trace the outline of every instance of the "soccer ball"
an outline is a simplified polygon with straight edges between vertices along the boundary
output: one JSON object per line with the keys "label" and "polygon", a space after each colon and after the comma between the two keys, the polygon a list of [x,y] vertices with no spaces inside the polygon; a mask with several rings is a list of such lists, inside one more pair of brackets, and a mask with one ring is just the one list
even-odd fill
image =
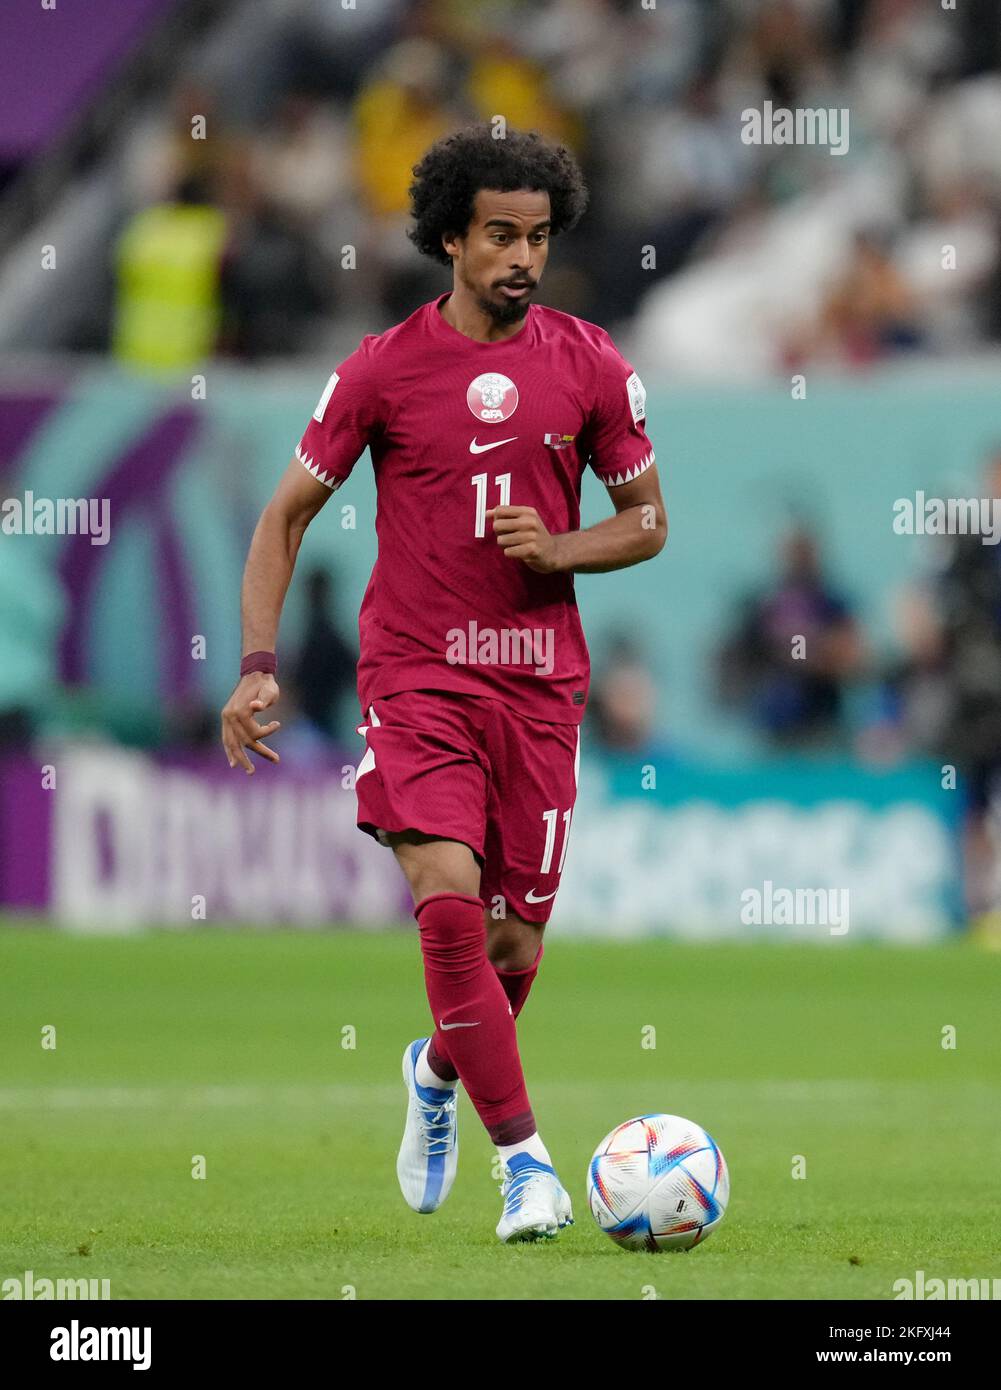
{"label": "soccer ball", "polygon": [[599,1145],[590,1161],[587,1185],[590,1210],[599,1227],[618,1244],[628,1249],[652,1251],[688,1250],[706,1239],[722,1220],[729,1198],[729,1174],[723,1154],[711,1137],[699,1125],[673,1114],[648,1114],[628,1120],[614,1128]]}

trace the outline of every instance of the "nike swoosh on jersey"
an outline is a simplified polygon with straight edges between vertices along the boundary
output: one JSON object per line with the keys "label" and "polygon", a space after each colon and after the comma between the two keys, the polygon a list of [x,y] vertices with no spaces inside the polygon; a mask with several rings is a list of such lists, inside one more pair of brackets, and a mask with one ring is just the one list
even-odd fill
{"label": "nike swoosh on jersey", "polygon": [[491,442],[484,445],[478,445],[475,438],[470,442],[469,451],[472,454],[478,454],[483,453],[507,443],[515,441],[518,437],[516,436],[507,439]]}
{"label": "nike swoosh on jersey", "polygon": [[438,1026],[444,1031],[457,1028],[468,1028],[480,1026],[480,1022],[459,1022],[447,1024],[440,1021]]}
{"label": "nike swoosh on jersey", "polygon": [[526,894],[525,901],[529,903],[540,903],[548,900],[554,897],[558,889],[545,895],[536,896],[534,888]]}

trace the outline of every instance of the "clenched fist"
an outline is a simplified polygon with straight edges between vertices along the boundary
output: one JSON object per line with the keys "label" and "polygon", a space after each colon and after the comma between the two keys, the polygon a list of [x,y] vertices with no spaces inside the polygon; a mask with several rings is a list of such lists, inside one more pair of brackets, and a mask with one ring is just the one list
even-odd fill
{"label": "clenched fist", "polygon": [[560,567],[558,558],[559,536],[550,535],[534,507],[504,505],[490,509],[486,515],[492,522],[497,541],[508,557],[522,561],[534,571],[545,574],[557,571]]}

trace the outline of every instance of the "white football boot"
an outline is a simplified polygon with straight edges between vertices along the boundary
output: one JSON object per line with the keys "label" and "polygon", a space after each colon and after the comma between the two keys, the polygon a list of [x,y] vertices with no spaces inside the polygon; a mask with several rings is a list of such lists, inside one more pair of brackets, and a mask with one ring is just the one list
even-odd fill
{"label": "white football boot", "polygon": [[409,1045],[403,1056],[403,1078],[409,1094],[405,1131],[397,1159],[397,1174],[402,1194],[410,1207],[421,1214],[436,1211],[449,1194],[456,1175],[458,1150],[456,1100],[457,1088],[440,1089],[420,1086],[415,1077],[416,1062],[428,1039],[423,1037]]}
{"label": "white football boot", "polygon": [[529,1241],[555,1238],[561,1228],[573,1224],[571,1201],[553,1169],[523,1152],[512,1156],[505,1166],[506,1178],[501,1188],[504,1205],[496,1233],[502,1242]]}

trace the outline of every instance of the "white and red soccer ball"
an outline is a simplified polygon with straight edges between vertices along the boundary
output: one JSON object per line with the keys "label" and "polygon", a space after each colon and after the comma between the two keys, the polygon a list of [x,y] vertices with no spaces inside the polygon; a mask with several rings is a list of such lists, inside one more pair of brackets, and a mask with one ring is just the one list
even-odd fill
{"label": "white and red soccer ball", "polygon": [[704,1241],[723,1219],[729,1198],[729,1173],[722,1152],[705,1130],[689,1120],[669,1114],[649,1114],[630,1119],[614,1128],[599,1145],[590,1162],[587,1182],[589,1206],[596,1223],[614,1242],[628,1249],[652,1251],[687,1250]]}

